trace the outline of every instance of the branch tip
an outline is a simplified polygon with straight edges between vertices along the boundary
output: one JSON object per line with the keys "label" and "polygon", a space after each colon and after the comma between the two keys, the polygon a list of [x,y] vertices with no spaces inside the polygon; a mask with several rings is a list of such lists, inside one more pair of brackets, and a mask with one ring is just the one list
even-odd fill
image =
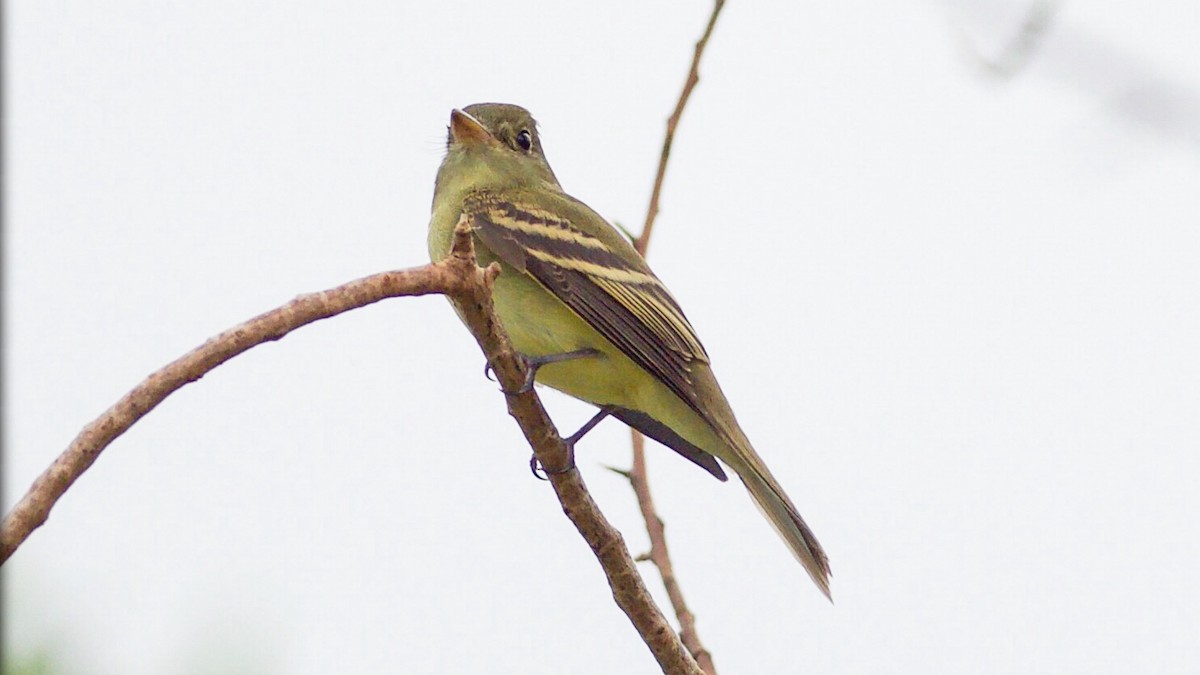
{"label": "branch tip", "polygon": [[606,469],[621,476],[629,480],[633,479],[630,470],[623,469],[608,465],[601,465]]}
{"label": "branch tip", "polygon": [[469,216],[464,212],[455,226],[453,233],[453,239],[451,249],[451,256],[457,259],[475,261],[475,255],[473,243],[473,239],[471,235],[473,230]]}
{"label": "branch tip", "polygon": [[501,274],[501,267],[499,262],[491,262],[485,270],[484,268],[483,275],[484,282],[490,290],[493,286],[496,278]]}

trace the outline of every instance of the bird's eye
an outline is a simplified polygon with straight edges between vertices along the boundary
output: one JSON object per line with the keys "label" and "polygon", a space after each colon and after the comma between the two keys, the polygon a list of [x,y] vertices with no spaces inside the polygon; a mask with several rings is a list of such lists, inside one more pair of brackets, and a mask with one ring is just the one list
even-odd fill
{"label": "bird's eye", "polygon": [[531,133],[527,130],[521,130],[517,135],[515,140],[517,144],[523,151],[528,152],[532,149],[533,141]]}

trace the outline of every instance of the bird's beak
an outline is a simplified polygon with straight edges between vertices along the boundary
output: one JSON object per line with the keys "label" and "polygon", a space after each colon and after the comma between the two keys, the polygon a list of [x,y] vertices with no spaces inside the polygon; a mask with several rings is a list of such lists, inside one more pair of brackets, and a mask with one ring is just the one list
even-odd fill
{"label": "bird's beak", "polygon": [[483,144],[496,141],[491,133],[478,121],[470,115],[455,108],[451,113],[450,134],[453,143],[468,146]]}

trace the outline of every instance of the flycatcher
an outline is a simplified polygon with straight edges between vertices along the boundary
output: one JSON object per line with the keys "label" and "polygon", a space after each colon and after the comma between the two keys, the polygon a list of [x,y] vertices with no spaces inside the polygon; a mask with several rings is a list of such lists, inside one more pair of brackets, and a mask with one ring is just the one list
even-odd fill
{"label": "flycatcher", "polygon": [[535,122],[527,110],[514,105],[482,102],[451,113],[447,151],[437,175],[429,235],[430,257],[440,261],[450,250],[453,229],[464,214],[472,225],[480,265],[498,261],[502,270],[494,285],[494,306],[516,349],[524,355],[536,381],[600,407],[602,411],[568,442],[572,443],[607,414],[669,447],[723,481],[727,478],[716,458],[737,473],[755,501],[824,594],[830,596],[828,559],[816,538],[743,433],[711,370],[709,357],[677,302],[626,237],[588,206],[564,192],[545,158]]}

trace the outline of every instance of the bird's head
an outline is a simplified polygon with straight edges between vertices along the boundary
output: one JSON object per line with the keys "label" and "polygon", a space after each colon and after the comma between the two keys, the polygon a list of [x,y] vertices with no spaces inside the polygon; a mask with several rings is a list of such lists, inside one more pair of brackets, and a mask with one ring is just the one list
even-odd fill
{"label": "bird's head", "polygon": [[542,187],[548,185],[558,188],[558,182],[544,155],[536,123],[528,111],[516,105],[496,103],[480,103],[452,111],[448,132],[446,156],[438,173],[437,186],[439,190],[450,187],[448,183],[463,180],[478,188]]}

